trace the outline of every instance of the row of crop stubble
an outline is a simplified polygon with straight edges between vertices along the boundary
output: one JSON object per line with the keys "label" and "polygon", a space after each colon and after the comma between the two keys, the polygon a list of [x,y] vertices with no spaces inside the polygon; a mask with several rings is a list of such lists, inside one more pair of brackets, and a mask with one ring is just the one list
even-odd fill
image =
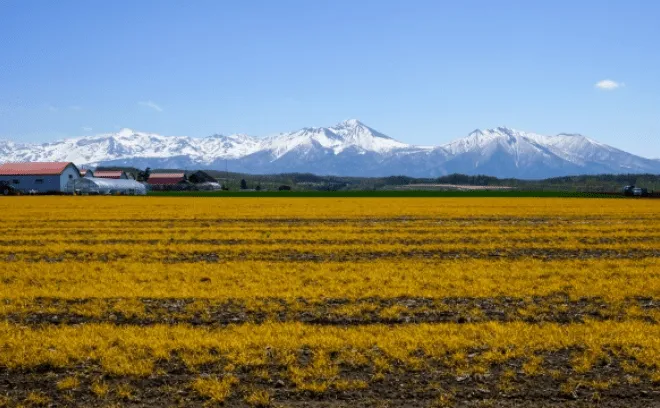
{"label": "row of crop stubble", "polygon": [[628,404],[658,402],[658,333],[660,277],[658,205],[652,201],[556,199],[244,199],[89,197],[20,197],[0,201],[5,233],[0,239],[0,315],[4,321],[0,331],[0,363],[10,379],[0,386],[11,404],[60,403],[86,405],[121,402],[154,405],[198,405],[210,401],[249,405],[320,403],[337,405],[386,401],[399,405],[531,401],[553,397],[565,405],[574,399],[605,399]]}

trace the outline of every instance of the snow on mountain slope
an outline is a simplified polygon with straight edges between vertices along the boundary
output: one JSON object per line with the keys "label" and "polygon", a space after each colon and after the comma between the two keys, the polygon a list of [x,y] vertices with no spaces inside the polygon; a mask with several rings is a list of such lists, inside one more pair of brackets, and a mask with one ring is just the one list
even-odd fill
{"label": "snow on mountain slope", "polygon": [[500,148],[509,153],[517,160],[523,155],[530,154],[548,154],[544,141],[544,136],[518,131],[504,127],[497,127],[499,128],[486,130],[475,130],[466,137],[449,143],[442,147],[452,155],[458,155],[470,152],[481,151],[485,156]]}
{"label": "snow on mountain slope", "polygon": [[138,132],[125,128],[116,133],[104,134],[93,136],[68,139],[60,141],[38,145],[16,145],[3,148],[0,144],[0,152],[3,156],[0,161],[71,161],[78,164],[92,164],[126,158],[162,158],[184,156],[188,156],[194,161],[202,163],[209,163],[218,157],[233,158],[242,157],[258,150],[260,145],[259,140],[245,135],[233,135],[229,136],[217,135],[197,139],[184,136],[162,136],[154,133]]}
{"label": "snow on mountain slope", "polygon": [[318,146],[331,150],[336,154],[353,147],[368,151],[383,153],[398,148],[405,148],[410,146],[385,136],[355,120],[349,120],[330,128],[307,128],[262,139],[242,134],[230,135],[215,135],[203,138],[192,138],[184,136],[163,136],[153,133],[139,132],[125,128],[116,133],[68,139],[40,145],[20,145],[9,142],[0,145],[1,161],[24,161],[28,160],[55,161],[72,161],[79,164],[90,164],[131,157],[150,158],[163,158],[185,156],[201,163],[209,163],[219,158],[226,159],[236,159],[260,152],[271,152],[274,160],[301,147],[313,148]]}
{"label": "snow on mountain slope", "polygon": [[69,139],[43,144],[23,144],[0,140],[0,161],[72,161],[80,165],[118,164],[142,167],[221,168],[227,162],[233,170],[254,173],[286,172],[290,171],[359,176],[382,176],[399,174],[432,177],[450,173],[485,174],[501,177],[539,178],[575,174],[645,172],[660,173],[660,161],[647,159],[627,153],[578,134],[563,134],[548,136],[501,127],[485,130],[475,130],[467,136],[441,146],[417,146],[399,142],[355,120],[348,120],[331,127],[307,128],[264,138],[258,138],[242,134],[230,135],[213,135],[202,139],[183,136],[162,136],[157,134],[123,129],[116,133]]}
{"label": "snow on mountain slope", "polygon": [[202,156],[205,162],[210,162],[218,158],[239,158],[257,152],[261,147],[261,141],[257,138],[242,134],[237,134],[228,136],[222,135],[215,135],[200,139],[191,139],[197,142],[198,149],[202,152]]}
{"label": "snow on mountain slope", "polygon": [[345,121],[331,128],[330,131],[342,137],[344,142],[342,149],[335,149],[336,153],[346,148],[346,146],[355,146],[365,150],[380,153],[385,153],[397,149],[408,148],[410,145],[397,141],[369,127],[354,119]]}
{"label": "snow on mountain slope", "polygon": [[483,168],[495,155],[499,155],[496,160],[505,161],[504,165],[512,164],[523,172],[529,171],[533,173],[547,171],[552,172],[552,169],[578,171],[582,168],[588,173],[601,172],[619,173],[629,171],[657,171],[657,167],[651,160],[630,154],[579,134],[561,134],[549,136],[521,131],[504,127],[494,129],[473,131],[467,138],[459,139],[442,147],[455,157],[451,160],[458,161],[462,155],[470,155],[475,168]]}
{"label": "snow on mountain slope", "polygon": [[353,119],[342,122],[330,128],[305,128],[295,132],[282,134],[265,139],[262,143],[262,150],[270,151],[276,160],[288,153],[297,149],[304,149],[308,150],[318,147],[332,150],[334,154],[338,154],[349,148],[355,148],[365,151],[380,153],[386,153],[396,149],[403,149],[411,146],[397,141],[376,131]]}

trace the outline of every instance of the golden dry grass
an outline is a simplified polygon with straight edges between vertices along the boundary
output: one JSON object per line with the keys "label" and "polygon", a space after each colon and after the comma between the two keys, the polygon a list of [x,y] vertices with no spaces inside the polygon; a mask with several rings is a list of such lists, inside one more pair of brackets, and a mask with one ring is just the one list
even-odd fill
{"label": "golden dry grass", "polygon": [[[0,201],[5,233],[0,238],[0,364],[9,373],[50,368],[68,373],[54,382],[55,393],[87,392],[99,400],[135,400],[143,393],[137,386],[104,378],[155,378],[180,365],[189,377],[173,395],[187,392],[214,403],[230,400],[261,407],[276,402],[278,394],[268,387],[278,381],[304,395],[365,391],[406,373],[441,372],[459,378],[497,374],[499,391],[514,392],[524,378],[558,381],[557,392],[573,395],[582,387],[603,394],[624,382],[640,387],[657,383],[660,366],[660,252],[660,205],[653,200],[393,198],[276,198],[11,197]],[[58,396],[27,387],[20,399],[36,406]],[[620,379],[599,377],[602,366],[620,367]],[[450,404],[454,394],[437,387],[436,403]],[[424,318],[453,314],[461,318],[426,324]],[[517,371],[505,368],[515,361]]]}
{"label": "golden dry grass", "polygon": [[[574,297],[598,296],[615,299],[637,296],[659,297],[660,293],[660,258],[646,258],[635,260],[569,260],[547,261],[529,259],[509,260],[454,260],[438,262],[426,261],[375,261],[367,263],[313,262],[292,262],[288,263],[255,261],[216,263],[190,263],[171,265],[156,263],[89,262],[40,263],[18,262],[5,263],[2,273],[4,282],[0,287],[0,297],[7,299],[46,297],[71,298],[112,298],[165,297],[223,299],[253,299],[274,297],[288,299],[303,297],[307,299],[419,296],[428,297],[442,297],[543,296],[564,291]],[[124,308],[128,308],[130,302],[126,301]]]}
{"label": "golden dry grass", "polygon": [[[87,361],[98,361],[106,372],[118,375],[149,376],[156,361],[182,356],[190,367],[217,362],[226,362],[236,369],[240,367],[260,368],[272,364],[283,364],[290,367],[290,375],[303,383],[313,380],[329,380],[337,377],[338,362],[352,361],[373,365],[379,357],[390,363],[417,364],[420,352],[430,359],[448,359],[456,368],[471,369],[463,366],[469,350],[483,350],[470,358],[487,366],[514,358],[526,358],[524,369],[535,375],[541,362],[536,354],[566,349],[576,349],[572,363],[576,372],[587,371],[600,359],[614,356],[634,358],[639,367],[652,373],[660,364],[660,325],[650,323],[605,321],[566,325],[560,324],[495,323],[463,324],[422,324],[397,326],[375,325],[348,328],[307,325],[302,323],[285,323],[243,324],[220,329],[197,328],[186,326],[158,325],[147,327],[100,324],[35,328],[27,328],[5,323],[0,326],[0,364],[11,369],[28,369],[43,365],[65,367]],[[298,350],[303,345],[312,351],[315,358],[313,364],[302,368],[295,363]]]}

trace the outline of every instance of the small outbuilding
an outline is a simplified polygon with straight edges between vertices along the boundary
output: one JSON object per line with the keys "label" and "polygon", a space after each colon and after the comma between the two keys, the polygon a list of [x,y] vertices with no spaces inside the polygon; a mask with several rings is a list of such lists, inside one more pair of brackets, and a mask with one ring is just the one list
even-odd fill
{"label": "small outbuilding", "polygon": [[91,169],[80,169],[79,172],[80,170],[81,177],[94,177],[94,171]]}
{"label": "small outbuilding", "polygon": [[188,181],[189,181],[194,184],[207,183],[218,183],[218,180],[206,172],[204,171],[199,170],[192,173],[188,175]]}
{"label": "small outbuilding", "polygon": [[12,188],[25,194],[34,193],[61,193],[66,192],[67,183],[70,181],[80,179],[81,175],[77,167],[71,162],[22,162],[18,163],[5,163],[0,166],[0,181],[12,186]]}
{"label": "small outbuilding", "polygon": [[94,178],[116,179],[129,179],[128,175],[124,171],[118,170],[98,170],[94,172]]}
{"label": "small outbuilding", "polygon": [[222,185],[218,181],[218,180],[206,172],[201,170],[188,174],[187,178],[188,182],[192,183],[192,187],[196,190],[203,191],[217,191],[222,190]]}

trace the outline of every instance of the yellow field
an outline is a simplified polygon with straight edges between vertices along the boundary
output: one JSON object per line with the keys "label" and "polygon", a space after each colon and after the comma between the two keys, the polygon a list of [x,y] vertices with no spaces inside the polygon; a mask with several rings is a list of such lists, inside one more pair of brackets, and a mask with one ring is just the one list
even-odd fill
{"label": "yellow field", "polygon": [[131,402],[163,406],[194,405],[225,401],[232,405],[341,404],[355,400],[401,405],[402,400],[414,399],[419,406],[500,401],[552,398],[562,401],[610,399],[625,406],[625,394],[660,403],[660,370],[660,203],[652,200],[528,198],[168,198],[136,197],[13,197],[0,200],[4,231],[0,238],[0,368],[13,379],[0,385],[0,404],[100,405]]}

